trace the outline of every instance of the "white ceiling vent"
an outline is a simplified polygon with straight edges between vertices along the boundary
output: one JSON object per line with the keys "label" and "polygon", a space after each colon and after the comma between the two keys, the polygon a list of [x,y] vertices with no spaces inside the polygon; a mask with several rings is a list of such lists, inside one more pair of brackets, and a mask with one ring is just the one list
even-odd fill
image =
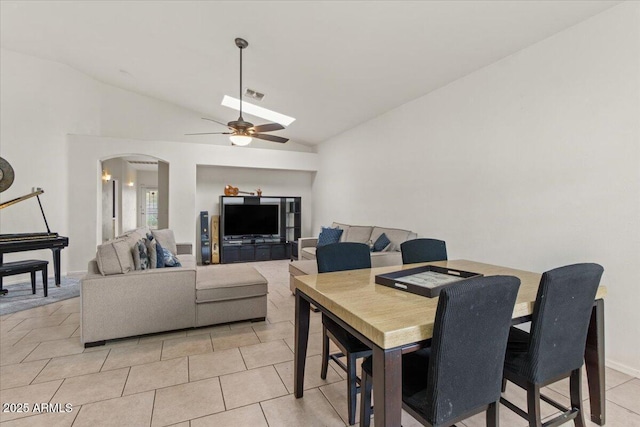
{"label": "white ceiling vent", "polygon": [[246,88],[244,94],[242,94],[246,97],[248,97],[258,101],[260,101],[264,98],[264,94],[252,89],[248,88]]}
{"label": "white ceiling vent", "polygon": [[133,165],[156,165],[159,163],[156,161],[148,161],[132,160],[128,160],[128,164],[129,163]]}

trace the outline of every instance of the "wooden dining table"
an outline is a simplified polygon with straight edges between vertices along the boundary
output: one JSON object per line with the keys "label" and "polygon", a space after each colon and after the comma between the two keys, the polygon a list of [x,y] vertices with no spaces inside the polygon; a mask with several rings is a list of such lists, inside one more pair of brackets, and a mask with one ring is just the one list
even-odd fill
{"label": "wooden dining table", "polygon": [[[296,276],[294,384],[295,398],[303,397],[305,364],[309,332],[310,308],[312,304],[372,349],[373,365],[373,390],[375,405],[375,426],[400,426],[402,410],[402,354],[420,349],[428,344],[432,334],[438,298],[429,298],[374,283],[374,276],[425,265],[430,265],[478,273],[485,276],[500,275],[517,276],[521,282],[513,314],[513,325],[531,320],[541,274],[527,271],[466,260],[449,260],[436,262]],[[585,363],[588,381],[592,421],[599,425],[605,425],[604,342],[604,299],[607,289],[602,285],[597,292],[590,322],[585,353]]]}

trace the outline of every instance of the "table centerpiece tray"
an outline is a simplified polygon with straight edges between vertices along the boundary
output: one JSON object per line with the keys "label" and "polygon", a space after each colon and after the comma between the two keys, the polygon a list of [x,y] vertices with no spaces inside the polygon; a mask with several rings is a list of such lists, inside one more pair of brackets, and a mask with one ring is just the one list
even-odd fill
{"label": "table centerpiece tray", "polygon": [[451,286],[456,283],[469,278],[482,276],[482,274],[449,268],[428,265],[377,275],[375,277],[375,283],[403,291],[431,298],[438,296],[441,290]]}

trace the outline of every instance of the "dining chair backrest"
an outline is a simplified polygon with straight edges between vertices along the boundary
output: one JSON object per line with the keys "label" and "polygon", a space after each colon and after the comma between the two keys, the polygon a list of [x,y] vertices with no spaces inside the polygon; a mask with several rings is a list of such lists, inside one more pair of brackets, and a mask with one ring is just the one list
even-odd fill
{"label": "dining chair backrest", "polygon": [[588,327],[594,301],[603,271],[603,266],[591,263],[583,263],[557,268],[546,272],[542,275],[533,311],[530,335],[529,349],[523,368],[525,372],[521,372],[530,382],[543,383],[567,372],[580,368],[583,362]]}
{"label": "dining chair backrest", "polygon": [[371,268],[371,255],[369,246],[363,243],[347,242],[335,243],[322,246],[317,248],[316,253],[317,264],[319,273],[324,273],[338,271],[342,271],[358,269]]}
{"label": "dining chair backrest", "polygon": [[447,260],[447,256],[446,243],[441,240],[425,238],[419,238],[405,241],[401,245],[401,251],[403,264]]}
{"label": "dining chair backrest", "polygon": [[489,276],[466,280],[440,292],[435,321],[428,370],[428,380],[424,410],[427,420],[435,425],[439,425],[484,405],[492,404],[500,398],[504,359],[514,307],[521,279],[511,276]]}

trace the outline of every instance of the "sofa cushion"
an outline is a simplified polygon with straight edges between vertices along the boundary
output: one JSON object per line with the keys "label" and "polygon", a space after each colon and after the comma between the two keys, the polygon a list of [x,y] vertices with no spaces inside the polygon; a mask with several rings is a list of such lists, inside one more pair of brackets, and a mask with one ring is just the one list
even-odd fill
{"label": "sofa cushion", "polygon": [[316,258],[316,247],[305,247],[301,249],[301,255],[303,259],[311,259],[315,260]]}
{"label": "sofa cushion", "polygon": [[367,244],[372,239],[371,234],[374,227],[368,226],[350,226],[347,233],[346,242],[352,242],[363,243]]}
{"label": "sofa cushion", "polygon": [[130,247],[128,243],[125,239],[114,239],[116,240],[109,241],[97,247],[96,259],[99,271],[102,275],[121,274],[126,273],[133,270],[133,260]]}
{"label": "sofa cushion", "polygon": [[182,255],[177,255],[176,257],[179,261],[182,267],[182,268],[195,270],[197,265],[195,256],[191,254],[180,254]]}
{"label": "sofa cushion", "polygon": [[169,250],[173,255],[177,255],[177,248],[175,239],[173,231],[170,229],[163,229],[161,230],[152,230],[152,234],[155,239],[159,242],[162,247]]}
{"label": "sofa cushion", "polygon": [[400,251],[400,244],[407,240],[415,238],[416,234],[408,230],[378,227],[374,227],[370,237],[375,241],[378,237],[384,233],[391,242],[391,244],[387,251]]}
{"label": "sofa cushion", "polygon": [[266,295],[268,292],[267,281],[255,268],[244,265],[228,265],[200,267],[197,269],[196,282],[196,303],[204,303],[208,302],[240,299]]}
{"label": "sofa cushion", "polygon": [[376,252],[381,252],[391,244],[391,242],[388,238],[385,233],[382,233],[376,240],[373,245],[373,251]]}
{"label": "sofa cushion", "polygon": [[318,238],[317,247],[325,246],[329,244],[338,243],[343,233],[343,229],[337,228],[321,227],[321,231]]}

